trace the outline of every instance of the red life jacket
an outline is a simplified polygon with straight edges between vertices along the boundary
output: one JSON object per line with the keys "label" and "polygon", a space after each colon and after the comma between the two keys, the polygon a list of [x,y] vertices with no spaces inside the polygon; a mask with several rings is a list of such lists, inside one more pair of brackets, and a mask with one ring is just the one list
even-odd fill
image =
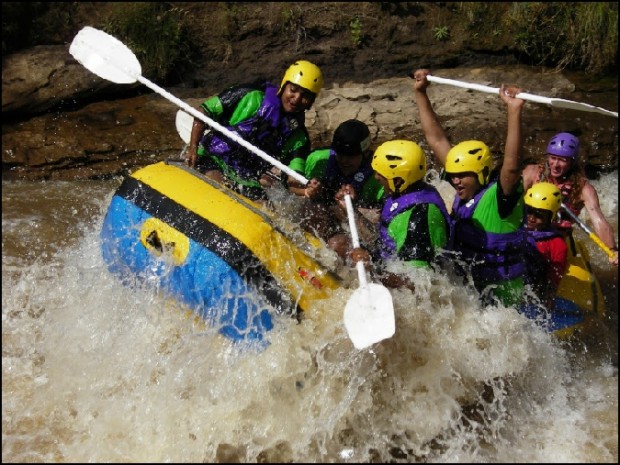
{"label": "red life jacket", "polygon": [[[552,178],[548,172],[548,167],[545,163],[545,166],[540,168],[538,178],[536,182],[546,181],[557,186],[561,193],[562,193],[563,203],[565,205],[578,217],[584,206],[584,202],[580,200],[575,204],[570,201],[573,197],[574,186],[571,181],[565,179],[561,180]],[[562,210],[560,209],[557,214],[554,223],[555,226],[561,230],[571,230],[574,223],[574,221],[567,215],[562,216]]]}

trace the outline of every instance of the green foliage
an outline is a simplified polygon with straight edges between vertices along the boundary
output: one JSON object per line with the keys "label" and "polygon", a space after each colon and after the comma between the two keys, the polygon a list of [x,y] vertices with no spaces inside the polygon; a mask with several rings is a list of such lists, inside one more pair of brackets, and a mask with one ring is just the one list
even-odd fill
{"label": "green foliage", "polygon": [[445,41],[449,39],[450,37],[450,31],[448,26],[440,26],[433,28],[433,35],[436,40],[441,41]]}
{"label": "green foliage", "polygon": [[179,8],[173,7],[174,4],[159,2],[150,2],[140,3],[133,2],[114,4],[114,8],[109,21],[102,29],[123,41],[136,55],[142,66],[144,75],[163,82],[168,75],[183,58],[188,51],[189,42],[185,36],[183,19],[184,11]]}
{"label": "green foliage", "polygon": [[[68,44],[81,27],[88,25],[103,29],[122,40],[136,53],[143,67],[144,74],[164,84],[196,63],[208,60],[225,62],[233,52],[233,45],[254,20],[256,3],[238,2],[216,2],[203,4],[192,2],[2,2],[2,55],[37,45]],[[518,52],[522,62],[586,71],[592,74],[610,73],[617,69],[618,27],[618,2],[445,2],[441,3],[419,2],[383,2],[380,8],[398,16],[418,16],[426,10],[433,15],[427,21],[432,29],[419,31],[431,35],[438,41],[451,40],[481,49],[500,45],[510,53]],[[262,32],[267,34],[296,33],[296,51],[301,41],[320,30],[313,22],[310,3],[296,2],[269,2],[260,7],[273,14],[262,25]],[[368,46],[378,47],[357,11],[353,17],[335,8],[333,31],[345,32],[355,47],[360,47],[368,40]],[[325,3],[321,10],[334,9],[334,4]]]}
{"label": "green foliage", "polygon": [[486,2],[460,2],[460,9],[466,20],[466,27],[470,29],[479,27],[490,20],[489,19],[491,4]]}
{"label": "green foliage", "polygon": [[281,11],[281,19],[282,23],[281,30],[284,32],[292,31],[296,31],[300,25],[302,21],[302,12],[299,6],[294,7],[289,4],[285,4],[287,5]]}
{"label": "green foliage", "polygon": [[610,2],[583,3],[579,2],[558,2],[554,3],[530,2],[514,2],[505,23],[510,25],[515,39],[515,47],[536,63],[551,66],[555,66],[559,69],[568,68],[578,69],[582,68],[591,73],[605,72],[616,66],[618,37],[618,3]]}
{"label": "green foliage", "polygon": [[2,51],[3,55],[37,43],[62,44],[67,38],[65,36],[72,26],[72,11],[75,7],[74,3],[66,2],[2,2]]}
{"label": "green foliage", "polygon": [[351,40],[354,46],[358,47],[362,44],[364,35],[363,32],[363,25],[360,19],[356,17],[349,24]]}

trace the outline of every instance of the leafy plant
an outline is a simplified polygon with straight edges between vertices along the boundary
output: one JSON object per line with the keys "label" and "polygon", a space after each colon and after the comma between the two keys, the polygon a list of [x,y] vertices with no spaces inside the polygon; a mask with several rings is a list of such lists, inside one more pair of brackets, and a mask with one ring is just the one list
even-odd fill
{"label": "leafy plant", "polygon": [[[613,69],[617,61],[618,33],[618,2],[570,2],[562,3],[522,2],[513,2],[511,9],[505,21],[510,27],[515,40],[515,46],[534,63],[555,66],[559,69],[567,68],[585,68],[587,72],[595,73]],[[551,42],[548,37],[555,37]]]}
{"label": "leafy plant", "polygon": [[158,2],[133,2],[129,3],[118,3],[108,22],[104,27],[107,32],[122,39],[136,55],[143,66],[144,74],[160,81],[164,81],[167,76],[184,57],[189,40],[184,37],[184,25],[183,21],[184,11],[169,4]]}
{"label": "leafy plant", "polygon": [[356,17],[356,18],[351,21],[349,25],[350,27],[350,31],[352,43],[357,47],[361,46],[363,39],[363,25],[360,19]]}
{"label": "leafy plant", "polygon": [[302,9],[298,6],[292,7],[288,6],[281,10],[282,31],[286,32],[291,31],[295,31],[301,26],[303,18]]}
{"label": "leafy plant", "polygon": [[433,34],[435,39],[439,41],[445,41],[449,39],[450,37],[450,31],[448,27],[449,26],[441,26],[433,28]]}

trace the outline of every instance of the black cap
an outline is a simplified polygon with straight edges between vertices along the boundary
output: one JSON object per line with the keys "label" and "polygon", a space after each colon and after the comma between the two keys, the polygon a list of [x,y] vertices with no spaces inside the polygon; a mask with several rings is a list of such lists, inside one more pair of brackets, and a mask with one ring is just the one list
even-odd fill
{"label": "black cap", "polygon": [[370,146],[370,131],[366,124],[358,120],[352,119],[340,124],[334,133],[331,147],[338,155],[356,155],[366,152]]}

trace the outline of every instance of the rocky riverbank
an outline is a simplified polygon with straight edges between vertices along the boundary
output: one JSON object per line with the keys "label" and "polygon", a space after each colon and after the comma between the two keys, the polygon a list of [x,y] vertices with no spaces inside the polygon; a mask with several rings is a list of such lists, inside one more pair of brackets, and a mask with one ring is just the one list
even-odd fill
{"label": "rocky riverbank", "polygon": [[[510,51],[503,51],[504,43],[474,44],[455,40],[439,42],[429,37],[438,6],[392,12],[367,4],[342,3],[341,15],[355,7],[366,23],[368,44],[352,48],[349,37],[327,20],[335,15],[326,7],[316,10],[325,16],[316,19],[316,35],[307,36],[292,49],[276,34],[264,32],[261,21],[248,21],[233,42],[231,55],[219,63],[206,62],[178,86],[165,88],[191,105],[197,105],[206,97],[236,83],[247,82],[261,76],[277,81],[293,59],[306,58],[320,64],[325,76],[326,85],[306,119],[315,146],[327,144],[335,127],[344,119],[359,118],[371,127],[374,146],[393,138],[408,138],[424,144],[407,72],[422,66],[431,67],[435,75],[498,87],[502,83],[517,84],[530,93],[579,101],[617,111],[617,81],[559,72],[547,68],[518,65]],[[2,175],[4,180],[57,180],[100,179],[121,175],[140,166],[180,155],[183,145],[174,125],[176,106],[143,86],[118,85],[102,80],[73,60],[67,44],[39,46],[3,57],[2,82]],[[553,108],[528,102],[525,113],[526,157],[540,157],[550,135],[559,131],[572,131],[581,138],[584,157],[590,172],[616,170],[618,154],[617,119],[597,114]],[[497,156],[501,156],[505,131],[505,112],[497,96],[433,83],[428,92],[453,142],[473,138],[486,141]],[[201,10],[197,4],[191,4],[197,15]],[[379,30],[367,28],[375,22]],[[383,43],[390,43],[386,48],[377,47]],[[385,16],[376,19],[372,12]]]}

